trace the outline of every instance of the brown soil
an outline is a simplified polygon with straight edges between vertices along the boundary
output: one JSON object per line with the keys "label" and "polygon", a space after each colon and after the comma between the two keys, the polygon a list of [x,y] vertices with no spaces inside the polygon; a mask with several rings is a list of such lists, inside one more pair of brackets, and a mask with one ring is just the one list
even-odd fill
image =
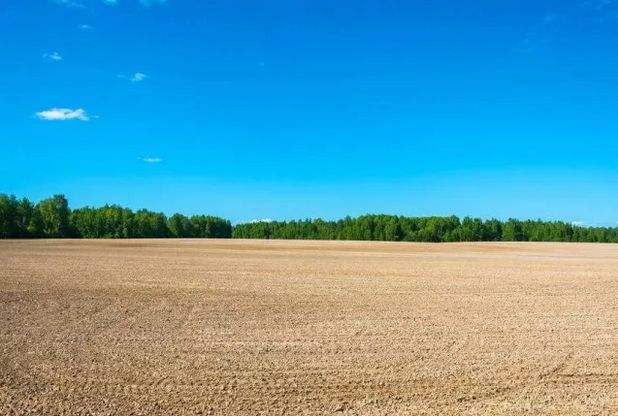
{"label": "brown soil", "polygon": [[277,414],[412,415],[618,415],[618,245],[519,243],[423,244],[398,243],[202,240],[56,241],[0,241],[0,415],[179,415],[202,414],[239,415]]}

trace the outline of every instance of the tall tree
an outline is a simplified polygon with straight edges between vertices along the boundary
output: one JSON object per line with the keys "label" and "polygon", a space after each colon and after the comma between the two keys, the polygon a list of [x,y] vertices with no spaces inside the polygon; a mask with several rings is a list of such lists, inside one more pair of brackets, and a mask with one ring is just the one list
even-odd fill
{"label": "tall tree", "polygon": [[70,214],[70,210],[68,206],[68,202],[64,195],[54,195],[53,197],[43,200],[37,204],[37,210],[39,211],[41,218],[43,235],[46,237],[62,238],[71,236],[70,229],[70,222],[69,218]]}
{"label": "tall tree", "polygon": [[18,224],[17,217],[18,203],[14,195],[0,194],[0,238],[14,238],[18,236]]}

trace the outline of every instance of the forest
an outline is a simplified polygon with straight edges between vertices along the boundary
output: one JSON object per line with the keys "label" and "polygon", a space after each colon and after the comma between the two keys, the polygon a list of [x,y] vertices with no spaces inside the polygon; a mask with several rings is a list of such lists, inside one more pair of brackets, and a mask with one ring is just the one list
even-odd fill
{"label": "forest", "polygon": [[494,241],[540,241],[563,242],[618,242],[618,227],[589,227],[575,226],[569,223],[558,221],[524,220],[510,219],[503,221],[493,219],[485,220],[467,217],[460,220],[457,216],[441,217],[411,217],[388,215],[364,215],[356,218],[347,217],[338,221],[309,220],[278,222],[257,222],[236,225],[233,229],[233,238],[292,239],[356,240],[437,242]]}
{"label": "forest", "polygon": [[229,238],[233,235],[230,221],[218,217],[203,215],[185,216],[181,214],[174,214],[168,218],[165,214],[142,209],[135,211],[115,205],[106,205],[98,208],[88,207],[71,210],[64,195],[56,195],[34,204],[26,198],[18,199],[13,196],[0,194],[0,238]]}
{"label": "forest", "polygon": [[116,205],[70,209],[68,201],[64,195],[54,195],[35,204],[25,198],[19,199],[11,195],[0,194],[0,238],[224,238],[279,239],[356,240],[436,242],[489,241],[617,242],[618,242],[618,227],[584,227],[561,221],[523,220],[512,219],[508,220],[448,217],[413,217],[389,215],[368,215],[331,221],[319,219],[250,222],[232,226],[230,221],[216,216],[202,215],[185,216],[177,213],[168,217],[162,213],[141,209],[136,211]]}

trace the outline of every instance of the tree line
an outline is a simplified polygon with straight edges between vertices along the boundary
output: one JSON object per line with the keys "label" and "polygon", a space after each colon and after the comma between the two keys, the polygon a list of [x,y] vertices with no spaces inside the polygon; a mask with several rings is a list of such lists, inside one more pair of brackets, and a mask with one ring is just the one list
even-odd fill
{"label": "tree line", "polygon": [[71,210],[64,195],[54,195],[35,204],[26,198],[18,199],[12,196],[0,194],[0,238],[203,238],[229,238],[233,235],[230,221],[218,217],[203,215],[196,215],[189,217],[177,213],[168,218],[162,213],[141,209],[136,211],[116,205],[106,205],[98,208],[88,207]]}
{"label": "tree line", "polygon": [[203,215],[186,216],[181,214],[175,214],[169,217],[162,213],[141,209],[136,211],[116,205],[107,205],[100,207],[87,207],[70,210],[67,199],[62,195],[54,195],[35,204],[26,198],[18,199],[14,196],[0,194],[0,238],[228,238],[283,239],[351,240],[404,241],[431,242],[494,241],[618,242],[618,227],[583,227],[560,221],[522,220],[512,219],[502,221],[495,219],[485,220],[467,217],[461,219],[455,216],[443,217],[411,217],[388,215],[366,215],[333,221],[314,219],[294,221],[251,222],[232,226],[229,220],[213,216]]}
{"label": "tree line", "polygon": [[468,217],[461,219],[455,216],[445,217],[411,217],[388,215],[364,215],[356,218],[347,217],[336,221],[312,220],[259,222],[236,225],[233,230],[233,238],[284,239],[360,240],[391,241],[440,242],[485,241],[544,241],[567,242],[618,242],[618,227],[582,227],[559,221],[528,220],[524,221],[513,219],[502,221],[495,219],[484,220]]}

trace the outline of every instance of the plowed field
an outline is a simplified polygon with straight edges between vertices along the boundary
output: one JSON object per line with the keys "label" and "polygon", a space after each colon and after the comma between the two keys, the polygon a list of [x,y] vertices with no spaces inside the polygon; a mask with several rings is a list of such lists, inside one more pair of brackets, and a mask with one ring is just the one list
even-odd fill
{"label": "plowed field", "polygon": [[42,240],[36,241],[0,241],[0,415],[182,415],[205,414],[232,415],[284,414],[411,415],[618,415],[618,245],[527,243],[418,244],[406,243],[215,240],[135,240],[115,241]]}

